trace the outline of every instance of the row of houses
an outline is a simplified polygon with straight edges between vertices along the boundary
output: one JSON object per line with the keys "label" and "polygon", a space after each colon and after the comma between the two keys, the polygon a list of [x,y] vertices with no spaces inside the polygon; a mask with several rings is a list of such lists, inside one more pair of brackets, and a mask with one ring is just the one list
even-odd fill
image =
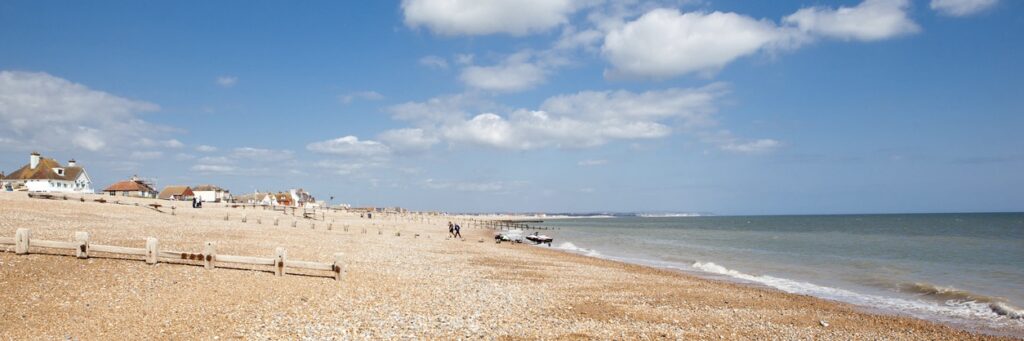
{"label": "row of houses", "polygon": [[280,192],[265,192],[255,191],[250,194],[237,195],[232,202],[258,205],[281,206],[303,207],[318,206],[324,206],[323,203],[317,201],[314,196],[302,189],[291,189],[291,190]]}
{"label": "row of houses", "polygon": [[[196,199],[206,202],[235,202],[253,204],[300,207],[301,206],[320,205],[312,195],[301,189],[294,189],[283,192],[259,192],[233,197],[229,190],[214,185],[206,184],[194,186],[175,185],[167,186],[157,192],[154,182],[135,175],[126,180],[117,182],[105,188],[102,192],[114,196],[118,196],[190,201]],[[6,176],[0,171],[0,191],[20,191],[58,193],[95,193],[91,179],[83,167],[79,166],[75,160],[69,160],[65,166],[54,159],[42,157],[38,152],[30,153],[29,163]]]}

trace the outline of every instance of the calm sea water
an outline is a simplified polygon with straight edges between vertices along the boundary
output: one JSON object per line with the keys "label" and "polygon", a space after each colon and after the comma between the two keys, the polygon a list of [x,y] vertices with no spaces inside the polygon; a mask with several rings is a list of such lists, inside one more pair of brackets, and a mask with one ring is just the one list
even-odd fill
{"label": "calm sea water", "polygon": [[568,251],[691,272],[770,286],[789,292],[816,296],[899,314],[904,314],[986,330],[993,330],[1024,336],[1024,321],[1020,307],[1024,307],[1024,213],[986,213],[982,214],[939,214],[697,217],[635,218],[597,218],[549,220],[544,224],[561,228],[547,233],[556,238],[554,246]]}

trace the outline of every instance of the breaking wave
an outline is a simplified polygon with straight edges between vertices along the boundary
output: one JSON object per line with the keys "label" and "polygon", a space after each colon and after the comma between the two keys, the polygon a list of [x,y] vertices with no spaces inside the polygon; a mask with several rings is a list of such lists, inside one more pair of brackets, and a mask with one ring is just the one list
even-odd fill
{"label": "breaking wave", "polygon": [[993,322],[1008,319],[1020,321],[1024,312],[1006,303],[983,296],[956,289],[920,284],[913,286],[920,294],[945,299],[939,302],[888,297],[866,294],[804,282],[764,275],[753,275],[726,268],[711,262],[695,262],[691,268],[708,273],[726,276],[741,280],[766,285],[790,293],[814,296],[865,306],[915,314],[971,319],[981,319]]}
{"label": "breaking wave", "polygon": [[594,257],[601,257],[601,254],[595,250],[577,247],[577,246],[570,242],[563,242],[556,247],[558,248],[567,251],[583,254],[587,256]]}

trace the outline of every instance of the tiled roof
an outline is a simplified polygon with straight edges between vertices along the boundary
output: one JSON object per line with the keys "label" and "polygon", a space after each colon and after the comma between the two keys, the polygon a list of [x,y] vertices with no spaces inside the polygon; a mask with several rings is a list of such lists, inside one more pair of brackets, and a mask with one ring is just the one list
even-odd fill
{"label": "tiled roof", "polygon": [[[31,169],[29,163],[3,178],[5,180],[61,180],[74,181],[83,171],[81,167],[62,167],[56,160],[47,158],[40,158],[39,163],[35,169]],[[59,175],[53,169],[56,168],[64,168],[64,175]]]}
{"label": "tiled roof", "polygon": [[136,181],[126,180],[125,181],[121,181],[111,185],[104,190],[104,192],[121,191],[132,191],[151,192],[155,191],[147,185]]}
{"label": "tiled roof", "polygon": [[158,194],[158,198],[163,199],[170,199],[175,196],[194,196],[193,191],[187,186],[167,186]]}

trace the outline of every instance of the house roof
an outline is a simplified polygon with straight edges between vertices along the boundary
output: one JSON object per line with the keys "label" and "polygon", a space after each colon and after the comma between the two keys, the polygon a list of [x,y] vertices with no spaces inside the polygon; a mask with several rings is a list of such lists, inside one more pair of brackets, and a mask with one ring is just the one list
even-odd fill
{"label": "house roof", "polygon": [[113,184],[103,190],[104,192],[127,191],[152,192],[156,191],[147,185],[137,181],[125,180]]}
{"label": "house roof", "polygon": [[214,185],[205,184],[203,185],[194,186],[193,191],[215,191],[228,192],[228,191],[224,189]]}
{"label": "house roof", "polygon": [[193,190],[187,186],[167,186],[158,194],[158,198],[163,199],[170,199],[175,196],[194,196]]}
{"label": "house roof", "polygon": [[[27,164],[3,178],[5,180],[61,180],[72,181],[76,180],[83,171],[82,167],[66,167],[62,166],[56,160],[48,158],[40,158],[39,163],[35,169],[31,169],[29,164]],[[64,168],[64,175],[59,175],[53,170],[56,168]]]}

